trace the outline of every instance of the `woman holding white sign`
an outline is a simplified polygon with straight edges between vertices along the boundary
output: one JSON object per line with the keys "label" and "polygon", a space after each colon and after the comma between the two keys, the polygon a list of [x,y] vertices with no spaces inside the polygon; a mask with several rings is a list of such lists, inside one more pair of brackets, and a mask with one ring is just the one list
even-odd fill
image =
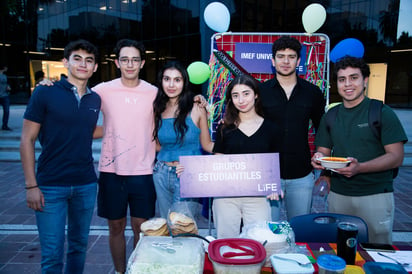
{"label": "woman holding white sign", "polygon": [[179,156],[202,155],[202,149],[207,152],[211,153],[214,144],[211,140],[207,120],[207,114],[205,108],[194,102],[195,95],[189,90],[189,79],[187,71],[179,62],[171,61],[164,66],[158,75],[158,93],[154,103],[155,126],[153,134],[154,138],[157,142],[157,148],[158,152],[156,161],[153,172],[153,178],[157,196],[157,200],[161,217],[167,218],[168,210],[174,202],[181,201],[188,202],[189,208],[193,205],[193,199],[184,199],[180,197],[180,181],[176,173],[176,168],[179,163]]}
{"label": "woman holding white sign", "polygon": [[[280,136],[279,127],[272,122],[263,118],[263,113],[257,81],[252,77],[248,75],[242,75],[235,78],[228,87],[226,94],[226,108],[224,118],[224,122],[218,128],[216,132],[217,134],[213,151],[216,154],[235,154],[279,152]],[[213,215],[218,238],[231,238],[239,236],[241,221],[246,225],[257,223],[264,221],[271,221],[271,211],[268,199],[275,200],[279,199],[278,193],[274,193],[266,197],[222,197],[214,198],[213,205]]]}

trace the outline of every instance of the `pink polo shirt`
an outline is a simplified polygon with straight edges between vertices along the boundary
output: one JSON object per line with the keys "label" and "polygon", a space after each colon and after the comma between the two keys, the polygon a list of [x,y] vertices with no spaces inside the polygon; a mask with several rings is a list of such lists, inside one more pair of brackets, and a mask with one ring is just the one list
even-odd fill
{"label": "pink polo shirt", "polygon": [[152,170],[155,158],[155,143],[152,139],[154,126],[153,107],[153,102],[156,96],[157,88],[145,81],[141,80],[138,86],[133,88],[127,87],[122,84],[120,78],[111,81],[102,83],[93,88],[100,96],[102,101],[101,110],[103,114],[103,121],[104,133],[99,164],[99,171],[106,172],[115,173],[119,175],[141,175],[152,174]]}

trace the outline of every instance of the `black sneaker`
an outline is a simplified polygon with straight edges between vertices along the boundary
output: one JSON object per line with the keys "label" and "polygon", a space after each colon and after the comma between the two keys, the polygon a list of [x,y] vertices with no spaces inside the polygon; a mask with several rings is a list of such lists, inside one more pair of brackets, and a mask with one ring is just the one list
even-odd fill
{"label": "black sneaker", "polygon": [[3,126],[2,129],[3,130],[11,131],[12,129],[7,126]]}

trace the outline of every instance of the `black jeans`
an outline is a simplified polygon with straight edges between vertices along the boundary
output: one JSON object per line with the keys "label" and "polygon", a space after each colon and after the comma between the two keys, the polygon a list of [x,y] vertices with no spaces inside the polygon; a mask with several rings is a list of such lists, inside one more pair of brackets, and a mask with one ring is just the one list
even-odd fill
{"label": "black jeans", "polygon": [[2,127],[3,129],[8,127],[9,114],[10,106],[10,101],[9,96],[5,96],[7,97],[1,97],[0,100],[0,104],[1,104],[3,108],[3,112]]}

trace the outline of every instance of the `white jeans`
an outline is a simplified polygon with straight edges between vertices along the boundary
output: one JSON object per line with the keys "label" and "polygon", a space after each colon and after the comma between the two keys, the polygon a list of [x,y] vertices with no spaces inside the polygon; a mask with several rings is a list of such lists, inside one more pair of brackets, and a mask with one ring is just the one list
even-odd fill
{"label": "white jeans", "polygon": [[257,223],[264,221],[270,221],[270,205],[266,197],[234,197],[232,198],[214,198],[212,207],[215,227],[217,231],[217,238],[230,238],[239,237],[240,233],[241,220],[243,219],[243,225],[245,226],[250,224]]}

